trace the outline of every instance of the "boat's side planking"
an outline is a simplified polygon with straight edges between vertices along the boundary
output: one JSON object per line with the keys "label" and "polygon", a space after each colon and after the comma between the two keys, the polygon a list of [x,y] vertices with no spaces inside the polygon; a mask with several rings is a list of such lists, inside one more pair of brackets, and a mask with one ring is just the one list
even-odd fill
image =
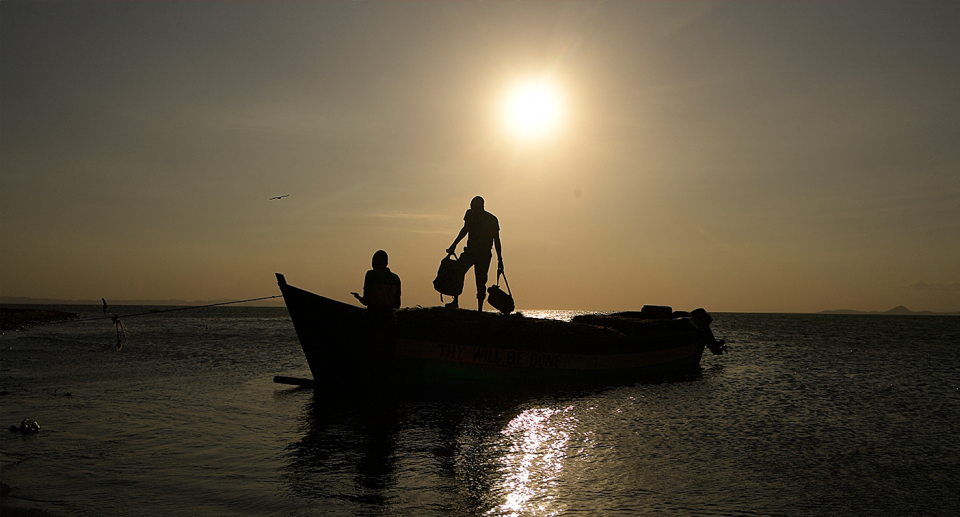
{"label": "boat's side planking", "polygon": [[449,344],[399,338],[395,352],[397,356],[415,358],[423,360],[525,369],[538,369],[582,371],[613,370],[626,370],[687,363],[698,364],[705,345],[695,342],[671,348],[651,351],[616,354],[594,354],[560,353],[500,348],[488,346]]}

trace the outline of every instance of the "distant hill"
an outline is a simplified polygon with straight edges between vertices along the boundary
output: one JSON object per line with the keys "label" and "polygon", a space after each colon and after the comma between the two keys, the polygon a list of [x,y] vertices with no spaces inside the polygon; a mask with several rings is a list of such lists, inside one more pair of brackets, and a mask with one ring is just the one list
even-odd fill
{"label": "distant hill", "polygon": [[861,311],[845,309],[833,310],[825,310],[820,312],[820,314],[863,314],[886,315],[941,315],[960,316],[960,312],[950,312],[940,313],[929,311],[913,311],[901,305],[886,311]]}
{"label": "distant hill", "polygon": [[[20,297],[0,296],[0,304],[7,305],[87,305],[99,307],[103,304],[101,300],[71,300],[40,298]],[[133,305],[156,306],[196,306],[225,303],[232,301],[227,299],[204,301],[189,301],[177,299],[170,299],[166,300],[106,300],[110,306]],[[246,305],[267,306],[284,306],[283,298],[274,298],[260,301],[238,304],[238,306]]]}

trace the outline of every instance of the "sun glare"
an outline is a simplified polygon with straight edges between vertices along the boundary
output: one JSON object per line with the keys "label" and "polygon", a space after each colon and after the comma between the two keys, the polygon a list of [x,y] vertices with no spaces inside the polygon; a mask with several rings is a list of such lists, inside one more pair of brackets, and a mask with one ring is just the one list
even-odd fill
{"label": "sun glare", "polygon": [[508,127],[515,133],[525,137],[533,137],[546,135],[558,126],[561,116],[561,102],[556,90],[550,84],[543,82],[532,82],[517,86],[511,91],[507,97],[505,105],[505,116]]}

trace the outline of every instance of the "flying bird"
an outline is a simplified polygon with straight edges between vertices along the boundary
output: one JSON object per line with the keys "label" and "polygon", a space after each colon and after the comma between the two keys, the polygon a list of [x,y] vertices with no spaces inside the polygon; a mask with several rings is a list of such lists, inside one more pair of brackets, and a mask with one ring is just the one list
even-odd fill
{"label": "flying bird", "polygon": [[283,195],[269,198],[269,200],[278,200],[287,197],[289,197],[289,194],[285,195]]}

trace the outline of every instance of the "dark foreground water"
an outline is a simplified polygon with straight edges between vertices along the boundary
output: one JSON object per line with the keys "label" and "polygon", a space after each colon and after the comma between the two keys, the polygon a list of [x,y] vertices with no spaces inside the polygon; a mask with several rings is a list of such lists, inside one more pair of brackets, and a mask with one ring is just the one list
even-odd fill
{"label": "dark foreground water", "polygon": [[[96,516],[533,515],[839,515],[957,515],[960,500],[960,317],[715,314],[715,334],[731,343],[730,355],[703,357],[701,375],[684,380],[588,388],[559,387],[527,391],[434,389],[336,401],[320,393],[272,384],[273,375],[310,376],[284,308],[216,308],[125,319],[130,336],[120,352],[109,320],[51,325],[3,334],[0,355],[0,458],[5,506],[41,508],[58,515]],[[4,430],[27,417],[39,421],[43,430],[29,436]]]}

